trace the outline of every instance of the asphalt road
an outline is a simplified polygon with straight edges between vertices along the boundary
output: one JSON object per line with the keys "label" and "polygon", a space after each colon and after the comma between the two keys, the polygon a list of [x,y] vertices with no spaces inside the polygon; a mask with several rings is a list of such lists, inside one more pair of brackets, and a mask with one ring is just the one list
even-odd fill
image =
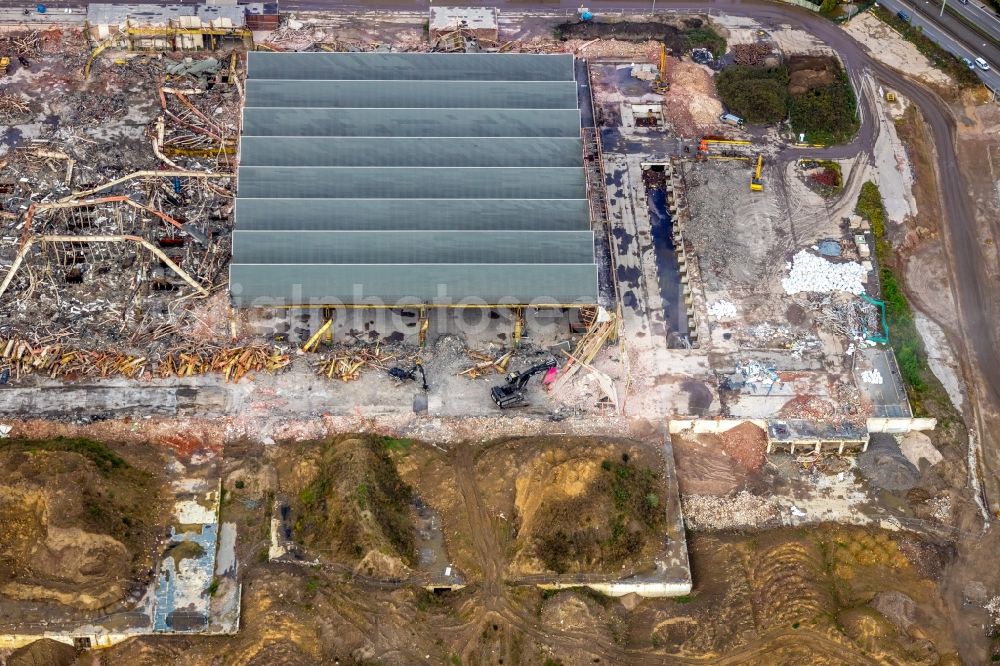
{"label": "asphalt road", "polygon": [[995,40],[1000,39],[1000,20],[995,11],[978,0],[969,0],[965,2],[958,0],[947,0],[946,12],[952,12],[961,16],[965,19],[974,23],[990,35]]}
{"label": "asphalt road", "polygon": [[[911,16],[911,25],[920,27],[922,31],[946,50],[958,56],[967,58],[974,61],[976,57],[983,57],[991,66],[991,70],[985,72],[976,68],[976,73],[991,89],[1000,92],[1000,55],[1000,49],[995,42],[988,41],[980,35],[966,26],[948,13],[939,18],[940,3],[929,0],[879,0],[879,3],[894,13],[903,10]],[[976,20],[984,27],[996,22],[991,29],[1000,32],[1000,24],[995,15],[987,11],[990,17]],[[956,0],[949,0],[949,6],[954,5],[964,9],[973,5],[964,5]]]}

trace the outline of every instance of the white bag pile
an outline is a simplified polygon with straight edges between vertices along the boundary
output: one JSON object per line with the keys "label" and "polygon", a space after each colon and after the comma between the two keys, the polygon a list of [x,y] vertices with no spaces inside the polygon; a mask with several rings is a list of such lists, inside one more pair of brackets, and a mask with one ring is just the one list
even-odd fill
{"label": "white bag pile", "polygon": [[782,280],[782,286],[787,294],[806,292],[828,293],[834,291],[843,291],[858,295],[864,292],[864,282],[868,271],[857,262],[833,263],[803,249],[793,257],[788,276]]}
{"label": "white bag pile", "polygon": [[878,385],[883,384],[883,377],[878,369],[871,369],[873,370],[868,370],[861,373],[861,378],[864,383]]}
{"label": "white bag pile", "polygon": [[720,300],[713,303],[708,306],[708,310],[709,314],[717,318],[735,317],[737,313],[736,305],[726,300]]}

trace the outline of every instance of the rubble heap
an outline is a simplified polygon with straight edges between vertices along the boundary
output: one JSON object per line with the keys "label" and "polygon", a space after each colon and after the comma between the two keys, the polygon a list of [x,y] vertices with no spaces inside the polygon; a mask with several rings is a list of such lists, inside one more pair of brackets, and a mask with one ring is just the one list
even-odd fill
{"label": "rubble heap", "polygon": [[834,263],[803,249],[794,256],[789,268],[789,275],[782,280],[782,286],[787,294],[794,294],[802,292],[811,292],[826,293],[836,291],[843,291],[858,295],[865,292],[864,284],[868,272],[862,265],[854,262]]}

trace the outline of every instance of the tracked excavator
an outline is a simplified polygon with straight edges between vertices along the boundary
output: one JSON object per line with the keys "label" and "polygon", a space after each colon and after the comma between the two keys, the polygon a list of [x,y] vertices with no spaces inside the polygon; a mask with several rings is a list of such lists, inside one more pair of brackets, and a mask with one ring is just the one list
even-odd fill
{"label": "tracked excavator", "polygon": [[556,362],[550,359],[519,373],[513,372],[506,374],[506,384],[492,387],[491,392],[492,399],[500,409],[507,409],[525,406],[528,404],[525,395],[525,388],[531,377],[537,374],[546,372],[556,366]]}

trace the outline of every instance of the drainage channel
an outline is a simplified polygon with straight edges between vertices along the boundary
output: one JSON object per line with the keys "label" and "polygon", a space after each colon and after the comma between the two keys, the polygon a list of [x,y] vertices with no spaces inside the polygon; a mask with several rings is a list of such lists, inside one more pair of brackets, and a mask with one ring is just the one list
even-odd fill
{"label": "drainage channel", "polygon": [[665,319],[668,348],[682,348],[690,346],[689,315],[686,301],[681,266],[671,210],[672,186],[669,165],[653,164],[643,172],[657,272],[657,278]]}

